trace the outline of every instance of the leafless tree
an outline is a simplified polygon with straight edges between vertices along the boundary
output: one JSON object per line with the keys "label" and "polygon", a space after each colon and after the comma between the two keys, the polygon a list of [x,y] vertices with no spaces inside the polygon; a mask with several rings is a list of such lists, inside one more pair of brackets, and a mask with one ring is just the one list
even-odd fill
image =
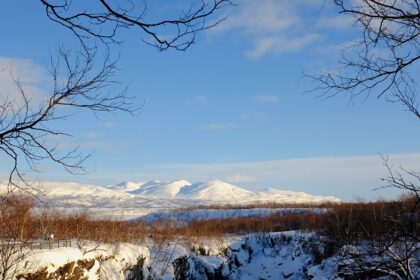
{"label": "leafless tree", "polygon": [[[362,33],[361,40],[355,42],[348,48],[344,50],[339,68],[313,77],[319,84],[314,90],[326,98],[343,93],[349,93],[351,98],[363,95],[375,94],[379,98],[383,97],[390,102],[396,102],[401,104],[418,118],[420,118],[416,85],[419,79],[415,68],[420,60],[420,0],[386,0],[382,1],[374,0],[332,0],[339,9],[340,13],[353,17],[355,26],[361,28]],[[419,238],[420,196],[420,173],[403,169],[395,169],[385,157],[384,163],[389,175],[382,179],[385,184],[384,188],[392,188],[402,190],[408,196],[399,204],[401,208],[392,215],[385,213],[374,213],[373,223],[384,230],[372,232],[366,229],[364,235],[366,240],[358,240],[354,246],[346,247],[343,263],[355,278],[370,278],[384,275],[397,279],[416,279],[420,273],[420,242]],[[360,223],[361,228],[365,228],[366,224],[356,221],[351,221]]]}
{"label": "leafless tree", "polygon": [[[79,0],[40,0],[45,9],[48,18],[70,30],[80,41],[86,50],[90,48],[89,43],[90,39],[98,39],[107,45],[120,42],[117,32],[122,29],[132,29],[140,31],[146,37],[143,41],[161,50],[174,49],[184,51],[194,43],[197,32],[213,27],[223,20],[224,18],[209,19],[217,13],[221,9],[231,4],[230,0],[191,0],[190,4],[186,10],[182,11],[179,15],[172,18],[152,19],[148,19],[148,15],[149,11],[147,1],[145,0],[136,1],[132,0],[99,0],[86,2]],[[178,5],[183,3],[176,2]]]}
{"label": "leafless tree", "polygon": [[8,196],[10,197],[0,197],[0,280],[9,280],[16,279],[15,277],[22,269],[23,260],[28,256],[28,238],[25,233],[32,205],[32,200],[28,198]]}
{"label": "leafless tree", "polygon": [[[387,177],[381,180],[386,184],[381,188],[393,188],[401,190],[410,193],[416,201],[415,207],[418,207],[420,203],[420,173],[413,171],[407,170],[403,168],[400,168],[400,171],[396,170],[394,166],[390,162],[388,157],[382,157],[384,165],[388,173]],[[411,180],[407,181],[407,177],[411,178]]]}
{"label": "leafless tree", "polygon": [[[398,218],[393,220],[396,227],[403,231],[403,235],[408,237],[416,242],[417,242],[417,249],[416,253],[420,256],[420,179],[420,173],[415,171],[405,169],[401,167],[397,171],[390,163],[388,158],[384,158],[384,164],[389,175],[381,180],[386,184],[383,188],[389,188],[398,189],[404,192],[407,196],[402,199],[408,201],[404,204],[409,207],[403,210],[404,215]],[[416,263],[420,266],[420,262]]]}
{"label": "leafless tree", "polygon": [[412,280],[417,279],[420,275],[420,240],[419,236],[420,230],[420,189],[419,185],[420,181],[420,177],[418,173],[400,168],[399,170],[392,166],[387,158],[384,158],[384,164],[388,172],[388,176],[382,179],[385,184],[383,187],[397,189],[404,191],[406,195],[394,203],[395,209],[371,209],[373,213],[370,226],[354,218],[351,223],[359,223],[364,230],[364,239],[345,243],[340,260],[342,268],[341,273],[346,274],[354,278],[366,279],[367,278],[378,278],[382,276],[390,277],[393,279],[403,279]]}
{"label": "leafless tree", "polygon": [[360,0],[356,1],[346,0],[332,0],[339,9],[340,13],[353,17],[355,21],[355,26],[362,28],[362,39],[352,44],[352,46],[343,51],[342,59],[340,63],[341,67],[313,77],[319,82],[318,87],[313,90],[320,93],[325,98],[345,92],[350,93],[352,98],[361,95],[375,94],[379,98],[383,96],[389,101],[400,103],[408,110],[420,119],[420,113],[417,99],[416,82],[418,71],[415,67],[420,60],[420,0]]}
{"label": "leafless tree", "polygon": [[83,153],[76,147],[65,153],[51,138],[56,137],[67,137],[71,136],[63,129],[54,128],[55,123],[61,120],[66,120],[83,109],[94,113],[120,111],[135,113],[138,108],[124,90],[116,93],[110,91],[109,86],[114,83],[112,77],[116,68],[115,62],[106,57],[100,65],[94,63],[96,58],[85,52],[73,54],[60,48],[57,58],[51,59],[51,75],[52,79],[50,92],[41,94],[41,101],[35,102],[25,90],[20,80],[15,79],[18,94],[9,94],[0,105],[0,151],[4,157],[8,158],[10,163],[10,170],[8,180],[10,189],[18,188],[27,190],[34,186],[27,179],[23,169],[38,171],[39,163],[45,160],[49,160],[59,165],[72,174],[86,173],[85,161],[91,155]]}
{"label": "leafless tree", "polygon": [[340,274],[347,276],[352,279],[377,279],[383,277],[390,277],[385,279],[401,279],[411,280],[418,279],[419,273],[419,247],[414,241],[406,236],[396,239],[394,238],[390,240],[384,239],[373,239],[356,246],[344,246],[339,258],[340,268]]}
{"label": "leafless tree", "polygon": [[[364,279],[378,278],[382,276],[387,276],[393,279],[403,279],[412,280],[417,279],[420,274],[420,241],[418,235],[418,230],[415,229],[416,224],[411,223],[410,217],[414,213],[401,211],[399,217],[389,216],[375,219],[372,222],[381,227],[381,223],[385,223],[390,226],[387,230],[380,233],[366,231],[367,239],[360,242],[350,244],[343,247],[339,260],[342,268],[341,273],[349,275],[353,278]],[[384,213],[376,213],[378,216]],[[408,211],[411,209],[403,209]],[[417,216],[419,212],[417,208]]]}

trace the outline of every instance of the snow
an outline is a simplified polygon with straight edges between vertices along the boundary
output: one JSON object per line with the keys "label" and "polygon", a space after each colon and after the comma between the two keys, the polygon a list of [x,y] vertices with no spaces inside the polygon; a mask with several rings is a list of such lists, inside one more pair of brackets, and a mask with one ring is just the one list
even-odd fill
{"label": "snow", "polygon": [[139,186],[143,185],[147,182],[139,182],[137,183],[128,181],[124,181],[117,184],[116,185],[106,186],[107,189],[123,191],[130,192],[128,191],[133,191],[139,188]]}
{"label": "snow", "polygon": [[123,243],[125,244],[120,244],[111,251],[110,249],[106,250],[107,253],[112,252],[110,255],[112,257],[102,263],[100,273],[99,279],[118,280],[125,279],[125,271],[129,268],[135,266],[138,262],[139,258],[145,258],[147,266],[147,260],[151,259],[150,258],[150,254],[148,249],[144,247],[132,244]]}
{"label": "snow", "polygon": [[166,182],[162,183],[159,181],[154,181],[141,185],[139,185],[137,189],[132,190],[130,193],[134,194],[138,194],[155,197],[168,198],[174,198],[180,191],[183,188],[192,185],[188,181],[184,180],[178,180],[180,181]]}
{"label": "snow", "polygon": [[249,191],[227,183],[219,180],[216,180],[207,182],[194,184],[186,187],[181,190],[178,197],[183,198],[187,198],[196,200],[219,201],[235,201],[239,202],[243,200],[248,200],[253,196],[253,192]]}
{"label": "snow", "polygon": [[[141,272],[144,279],[164,280],[169,279],[285,279],[293,280],[304,279],[324,280],[329,279],[342,279],[343,271],[340,267],[340,253],[316,262],[312,252],[312,246],[319,246],[320,237],[315,233],[295,231],[251,234],[241,236],[237,235],[229,236],[222,239],[206,238],[193,242],[177,239],[158,244],[149,239],[141,244],[134,244],[122,243],[117,245],[88,243],[82,249],[76,248],[63,248],[47,250],[29,250],[25,260],[21,262],[22,269],[18,273],[31,273],[45,269],[50,273],[57,272],[62,267],[70,262],[76,263],[80,260],[94,261],[93,266],[84,270],[85,279],[92,280],[102,279],[117,280],[122,280],[135,273]],[[391,279],[392,277],[382,277],[379,279]]]}
{"label": "snow", "polygon": [[[228,204],[241,205],[259,203],[311,203],[315,204],[325,202],[340,202],[337,198],[330,196],[317,196],[304,193],[280,190],[272,188],[258,192],[250,191],[237,186],[218,180],[196,183],[191,183],[185,180],[167,181],[160,181],[156,180],[145,182],[123,182],[115,185],[103,187],[94,185],[69,182],[43,182],[38,187],[44,195],[40,200],[48,203],[49,207],[65,211],[79,211],[87,208],[97,216],[111,216],[121,219],[131,219],[139,217],[155,212],[167,212],[175,209],[184,208],[200,205],[215,205]],[[0,184],[0,193],[7,191],[6,184]]]}
{"label": "snow", "polygon": [[224,240],[210,239],[204,239],[189,245],[171,244],[157,250],[151,250],[150,273],[153,279],[174,279],[175,265],[168,266],[164,273],[158,270],[169,263],[173,264],[182,258],[187,258],[188,271],[184,277],[191,279],[219,279],[215,275],[222,275],[226,279],[312,279],[340,279],[337,275],[337,262],[332,258],[324,260],[321,265],[315,264],[308,245],[316,236],[312,233],[305,233],[295,231],[265,234],[253,234],[242,236],[231,236]]}
{"label": "snow", "polygon": [[89,270],[85,269],[84,273],[85,279],[94,280],[101,279],[100,276],[107,276],[103,279],[114,280],[120,280],[125,279],[125,270],[136,265],[139,258],[146,258],[146,264],[150,257],[149,251],[147,248],[133,244],[123,243],[116,245],[103,244],[99,245],[94,243],[89,243],[83,248],[58,248],[47,250],[27,250],[25,260],[18,264],[21,266],[18,270],[20,274],[30,273],[34,273],[46,267],[48,273],[54,273],[61,267],[72,262],[76,263],[81,260],[94,261],[93,265]]}
{"label": "snow", "polygon": [[297,192],[281,190],[276,189],[272,188],[268,188],[263,192],[257,192],[257,196],[256,196],[255,200],[262,202],[263,200],[268,202],[274,199],[280,199],[284,203],[316,203],[329,201],[332,202],[339,202],[338,198],[331,196],[322,196],[312,195],[302,192]]}
{"label": "snow", "polygon": [[47,250],[30,251],[29,257],[26,260],[28,264],[26,266],[30,268],[40,268],[47,267],[50,273],[54,271],[58,267],[60,267],[70,262],[79,260],[84,259],[82,251],[76,248],[55,248],[57,249]]}

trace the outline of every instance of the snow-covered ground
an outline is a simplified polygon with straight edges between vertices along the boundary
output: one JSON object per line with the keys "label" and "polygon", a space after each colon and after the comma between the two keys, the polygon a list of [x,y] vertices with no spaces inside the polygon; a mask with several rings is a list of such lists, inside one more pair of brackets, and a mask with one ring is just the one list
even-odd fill
{"label": "snow-covered ground", "polygon": [[[135,267],[141,258],[148,261],[150,258],[149,251],[146,247],[133,244],[124,243],[116,245],[87,243],[82,247],[73,247],[38,250],[33,250],[25,249],[20,255],[23,259],[16,261],[10,261],[11,269],[4,276],[8,279],[96,279],[121,280],[126,279],[127,269]],[[14,257],[19,256],[19,253],[10,256]],[[0,271],[5,267],[3,265],[0,269]]]}
{"label": "snow-covered ground", "polygon": [[[39,187],[43,194],[42,201],[47,202],[50,207],[66,211],[71,211],[83,209],[87,209],[99,215],[112,216],[126,219],[130,219],[146,215],[153,212],[166,211],[200,205],[235,204],[282,203],[309,203],[318,204],[324,202],[339,202],[337,198],[330,196],[318,196],[300,192],[287,191],[270,188],[265,191],[253,192],[219,180],[197,183],[190,183],[184,180],[167,182],[156,181],[142,182],[125,182],[115,185],[105,187],[92,185],[64,182],[42,182]],[[0,192],[6,192],[6,184],[0,184]]]}
{"label": "snow-covered ground", "polygon": [[94,245],[90,244],[82,250],[78,248],[62,248],[58,249],[29,251],[24,261],[19,264],[18,274],[32,276],[43,273],[43,277],[54,275],[57,279],[64,274],[69,278],[76,274],[89,280],[98,279],[120,280],[127,279],[149,279],[149,274],[154,280],[167,279],[294,279],[337,279],[337,263],[332,259],[325,260],[322,264],[315,263],[308,244],[311,242],[312,234],[295,232],[282,232],[284,233],[256,234],[244,236],[236,236],[223,240],[215,240],[207,239],[188,242],[174,241],[159,245],[147,241],[140,245],[129,244],[107,245],[102,245],[92,250]]}
{"label": "snow-covered ground", "polygon": [[[362,271],[352,268],[351,261],[348,256],[349,251],[359,250],[364,247],[369,248],[368,243],[358,247],[345,246],[336,251],[325,254],[323,238],[316,233],[289,231],[287,232],[250,234],[241,236],[237,235],[229,236],[222,239],[209,238],[168,240],[158,243],[148,239],[135,244],[124,243],[114,244],[96,244],[88,242],[72,242],[80,246],[69,248],[57,248],[49,250],[24,250],[24,258],[14,263],[9,271],[20,279],[79,279],[94,280],[98,279],[119,280],[135,280],[144,279],[165,280],[174,279],[178,280],[191,279],[203,280],[220,279],[226,280],[285,279],[293,280],[304,279],[322,280],[343,279],[401,279],[392,265],[381,270],[376,266],[375,259],[368,257],[363,263],[369,270]],[[418,254],[411,257],[411,279],[420,279],[420,264],[413,261],[419,258]],[[16,279],[14,276],[6,279]],[[0,273],[4,266],[0,266]],[[4,254],[0,254],[0,259]]]}

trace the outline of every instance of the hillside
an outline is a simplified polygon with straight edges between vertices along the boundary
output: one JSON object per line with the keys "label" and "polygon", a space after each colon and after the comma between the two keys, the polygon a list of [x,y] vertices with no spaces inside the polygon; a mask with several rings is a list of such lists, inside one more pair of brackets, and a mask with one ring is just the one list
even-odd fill
{"label": "hillside", "polygon": [[[134,218],[154,212],[168,211],[173,209],[201,205],[233,204],[237,205],[253,203],[257,204],[270,202],[277,203],[309,203],[336,202],[340,199],[330,196],[316,196],[301,192],[286,191],[272,188],[262,191],[255,192],[218,180],[206,182],[191,183],[185,180],[169,181],[159,181],[155,180],[147,182],[124,182],[106,187],[85,184],[64,182],[44,182],[38,187],[43,194],[42,201],[47,202],[50,207],[66,211],[86,209],[100,215],[119,217],[126,219]],[[3,192],[7,189],[3,183],[0,188]]]}

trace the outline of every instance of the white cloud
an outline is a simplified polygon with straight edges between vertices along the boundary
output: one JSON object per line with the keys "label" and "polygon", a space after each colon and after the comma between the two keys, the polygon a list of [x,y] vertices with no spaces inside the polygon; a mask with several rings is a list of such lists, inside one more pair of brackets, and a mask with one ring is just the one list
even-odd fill
{"label": "white cloud", "polygon": [[321,28],[336,29],[343,29],[350,28],[354,22],[353,18],[349,16],[340,14],[342,15],[323,17],[319,18],[317,25],[317,27]]}
{"label": "white cloud", "polygon": [[221,123],[212,122],[204,125],[203,128],[208,129],[219,130],[223,130],[235,127],[235,124],[231,122],[227,122]]}
{"label": "white cloud", "polygon": [[[326,157],[291,159],[265,161],[198,164],[184,164],[180,163],[153,165],[145,165],[140,167],[124,168],[113,167],[110,171],[102,169],[90,174],[88,179],[90,183],[108,185],[120,181],[174,180],[185,179],[191,182],[199,182],[217,179],[224,180],[252,190],[259,190],[269,187],[274,187],[279,189],[295,191],[303,191],[311,194],[324,195],[332,195],[345,200],[351,200],[360,197],[367,199],[374,199],[379,197],[393,198],[401,193],[394,189],[381,189],[374,192],[374,189],[383,186],[380,180],[388,174],[379,155],[368,155],[366,156],[340,157]],[[419,171],[420,162],[420,152],[410,154],[399,154],[389,155],[391,163],[397,168],[401,166],[409,170]],[[57,173],[50,173],[51,178],[57,179]],[[63,176],[58,180],[64,180],[68,174]],[[0,167],[0,176],[5,174]],[[47,176],[44,180],[50,180]]]}
{"label": "white cloud", "polygon": [[225,175],[222,179],[223,180],[232,183],[243,183],[250,182],[254,182],[259,179],[248,175],[247,175],[236,173],[232,174]]}
{"label": "white cloud", "polygon": [[[118,176],[119,180],[149,180],[154,179],[169,180],[186,179],[193,182],[216,179],[220,179],[236,183],[243,187],[256,190],[271,187],[287,190],[308,192],[312,194],[327,195],[333,195],[343,199],[349,200],[359,197],[370,199],[381,197],[394,197],[399,193],[394,190],[385,190],[373,191],[373,189],[382,186],[380,179],[387,175],[380,155],[369,155],[367,156],[341,157],[327,157],[292,159],[250,162],[237,162],[213,164],[167,164],[148,166],[142,166],[140,170],[122,171],[117,174],[112,172],[104,175],[101,179]],[[415,154],[398,154],[390,155],[391,162],[397,167],[401,166],[410,170],[417,170],[420,165],[420,153]]]}
{"label": "white cloud", "polygon": [[3,104],[6,100],[12,104],[16,110],[25,103],[20,93],[20,90],[16,83],[18,82],[22,88],[26,96],[30,102],[30,106],[34,108],[44,101],[45,95],[45,91],[41,85],[46,83],[45,81],[46,69],[36,64],[32,61],[28,59],[8,58],[0,57],[0,103]]}
{"label": "white cloud", "polygon": [[301,49],[311,43],[317,40],[320,36],[316,33],[312,33],[300,37],[294,38],[289,38],[285,36],[268,36],[259,40],[255,43],[254,48],[245,52],[246,56],[253,59],[258,59],[265,56],[269,54],[280,54],[286,52],[290,52],[297,51]]}
{"label": "white cloud", "polygon": [[342,42],[338,44],[325,45],[321,46],[320,46],[315,49],[316,52],[322,55],[327,56],[331,58],[335,56],[339,56],[343,51],[349,51],[353,48],[360,44],[357,40],[351,40],[349,41]]}
{"label": "white cloud", "polygon": [[300,19],[297,15],[292,3],[291,5],[289,1],[273,0],[261,0],[257,1],[251,0],[245,0],[238,4],[238,12],[228,17],[226,21],[216,27],[212,32],[224,32],[236,29],[242,30],[245,33],[253,35],[275,33],[280,32],[295,25],[300,23]]}
{"label": "white cloud", "polygon": [[232,31],[239,31],[248,41],[251,48],[245,51],[245,56],[255,59],[263,57],[270,54],[278,54],[295,51],[299,50],[318,39],[319,35],[305,27],[305,21],[302,15],[304,9],[319,7],[318,1],[301,0],[297,1],[275,0],[244,0],[240,2],[236,12],[233,12],[226,21],[216,27],[212,32],[217,34]]}
{"label": "white cloud", "polygon": [[45,74],[45,69],[40,66],[36,64],[30,59],[8,58],[4,57],[0,57],[0,72],[1,82],[10,82],[11,76],[22,79],[25,83],[34,83],[38,82],[43,78],[43,74]]}

